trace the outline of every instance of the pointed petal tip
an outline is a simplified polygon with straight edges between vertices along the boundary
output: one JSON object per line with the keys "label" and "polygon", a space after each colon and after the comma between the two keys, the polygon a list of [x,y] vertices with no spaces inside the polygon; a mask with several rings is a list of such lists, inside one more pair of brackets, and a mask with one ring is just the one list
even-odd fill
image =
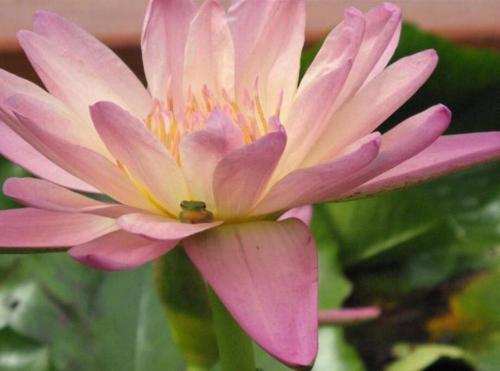
{"label": "pointed petal tip", "polygon": [[34,25],[34,27],[36,23],[40,21],[49,20],[50,18],[54,19],[60,19],[64,18],[60,15],[54,12],[43,9],[36,9],[33,14],[32,19]]}
{"label": "pointed petal tip", "polygon": [[362,17],[363,17],[363,13],[357,8],[353,6],[350,6],[344,10],[344,18],[357,17],[355,18]]}
{"label": "pointed petal tip", "polygon": [[400,19],[402,14],[401,9],[399,6],[393,3],[389,2],[383,2],[380,6],[385,10],[386,10],[394,15],[399,17]]}
{"label": "pointed petal tip", "polygon": [[29,30],[22,29],[16,32],[17,39],[21,46],[22,47],[24,48],[27,43],[29,43],[34,33],[33,32]]}

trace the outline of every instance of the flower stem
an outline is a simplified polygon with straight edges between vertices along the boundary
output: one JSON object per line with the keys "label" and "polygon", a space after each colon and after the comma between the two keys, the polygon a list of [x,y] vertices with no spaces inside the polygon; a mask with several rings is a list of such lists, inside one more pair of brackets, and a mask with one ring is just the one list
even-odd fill
{"label": "flower stem", "polygon": [[209,294],[219,351],[220,363],[222,371],[256,371],[252,342],[246,333],[240,327],[236,322],[213,290],[209,288]]}

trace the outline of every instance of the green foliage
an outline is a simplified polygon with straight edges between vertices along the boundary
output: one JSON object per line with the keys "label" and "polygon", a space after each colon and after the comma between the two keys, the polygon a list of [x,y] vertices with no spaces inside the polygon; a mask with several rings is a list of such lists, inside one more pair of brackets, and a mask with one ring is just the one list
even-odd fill
{"label": "green foliage", "polygon": [[413,348],[405,345],[399,345],[396,350],[399,354],[400,359],[387,367],[384,371],[424,371],[434,366],[436,370],[439,370],[439,364],[446,363],[450,369],[471,370],[474,364],[470,355],[460,348],[445,345],[435,344],[428,344],[419,346]]}
{"label": "green foliage", "polygon": [[139,370],[164,371],[168,365],[173,370],[179,369],[183,363],[168,333],[162,308],[154,291],[150,266],[133,271],[120,273],[105,273],[92,270],[73,261],[65,254],[50,254],[42,256],[23,256],[15,258],[8,267],[2,270],[3,282],[0,291],[0,330],[9,332],[4,337],[0,337],[0,349],[9,350],[10,333],[25,341],[19,351],[26,352],[30,349],[33,354],[27,356],[26,363],[32,359],[38,366],[35,370],[97,370]]}
{"label": "green foliage", "polygon": [[469,352],[480,371],[497,371],[500,359],[500,291],[498,287],[500,280],[500,269],[487,274],[481,275],[473,279],[465,288],[450,299],[449,313],[432,319],[428,326],[433,337],[440,340],[449,338]]}
{"label": "green foliage", "polygon": [[210,369],[218,360],[217,340],[215,335],[210,306],[207,296],[207,288],[201,276],[190,261],[182,247],[178,247],[155,262],[155,280],[158,294],[163,305],[165,307],[170,329],[175,342],[187,363],[192,366],[202,369]]}

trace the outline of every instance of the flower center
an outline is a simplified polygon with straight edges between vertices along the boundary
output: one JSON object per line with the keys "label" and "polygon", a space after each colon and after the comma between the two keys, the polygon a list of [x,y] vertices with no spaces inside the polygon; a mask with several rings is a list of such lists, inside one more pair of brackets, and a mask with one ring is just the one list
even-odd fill
{"label": "flower center", "polygon": [[[205,86],[199,95],[189,93],[183,110],[176,109],[171,98],[164,102],[156,100],[152,110],[145,120],[145,125],[163,144],[180,164],[179,146],[184,136],[192,132],[205,129],[211,112],[216,109],[224,112],[241,131],[246,143],[251,143],[267,133],[272,129],[263,109],[256,84],[254,88],[255,94],[250,94],[246,89],[240,102],[236,102],[224,89],[220,94],[216,95]],[[275,115],[279,116],[281,102],[276,109]]]}

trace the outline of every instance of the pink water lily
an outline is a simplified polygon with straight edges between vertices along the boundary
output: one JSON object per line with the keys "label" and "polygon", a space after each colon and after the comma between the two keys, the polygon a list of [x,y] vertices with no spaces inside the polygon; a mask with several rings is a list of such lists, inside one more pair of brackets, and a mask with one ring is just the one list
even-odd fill
{"label": "pink water lily", "polygon": [[[198,9],[188,0],[151,0],[143,27],[142,50],[147,90],[117,56],[86,32],[57,15],[43,11],[36,12],[32,31],[19,31],[19,41],[48,92],[5,71],[0,71],[0,153],[39,178],[11,178],[4,183],[4,193],[28,207],[0,212],[0,245],[10,249],[31,248],[69,249],[69,255],[87,265],[106,270],[127,270],[155,259],[180,244],[241,326],[270,354],[293,367],[313,364],[317,351],[317,258],[314,241],[308,226],[311,214],[310,204],[363,196],[412,184],[500,156],[500,132],[442,136],[452,117],[447,107],[438,104],[410,118],[384,134],[373,131],[418,90],[438,64],[435,50],[424,51],[387,65],[397,45],[401,28],[401,12],[395,5],[383,4],[364,14],[352,7],[346,10],[344,20],[331,33],[299,85],[299,63],[304,40],[305,14],[303,0],[273,1],[234,0],[227,13],[216,0],[208,0]],[[113,201],[98,201],[75,191],[103,193]]]}

